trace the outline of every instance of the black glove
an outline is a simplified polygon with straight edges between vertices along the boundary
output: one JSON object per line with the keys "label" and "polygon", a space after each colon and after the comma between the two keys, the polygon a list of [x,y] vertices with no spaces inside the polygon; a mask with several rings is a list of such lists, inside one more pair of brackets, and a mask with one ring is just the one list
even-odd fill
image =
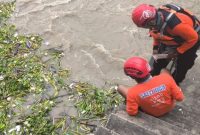
{"label": "black glove", "polygon": [[156,49],[153,50],[153,55],[158,54],[158,50]]}
{"label": "black glove", "polygon": [[168,54],[167,58],[169,59],[173,59],[177,57],[177,56],[181,54],[175,49],[172,51],[168,52]]}

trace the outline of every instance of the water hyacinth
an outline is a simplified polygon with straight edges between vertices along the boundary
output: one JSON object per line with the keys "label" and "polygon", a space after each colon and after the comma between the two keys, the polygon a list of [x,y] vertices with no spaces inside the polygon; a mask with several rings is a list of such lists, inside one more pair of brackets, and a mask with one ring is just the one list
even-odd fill
{"label": "water hyacinth", "polygon": [[[53,126],[50,117],[47,117],[48,113],[55,104],[53,100],[49,99],[42,100],[38,102],[28,105],[28,109],[25,105],[26,101],[25,97],[28,95],[37,95],[46,90],[45,83],[49,83],[50,86],[54,89],[54,93],[58,93],[57,91],[61,86],[58,81],[55,80],[55,78],[60,78],[58,74],[52,75],[45,64],[41,60],[42,54],[38,53],[38,49],[41,45],[42,39],[36,35],[32,35],[24,36],[17,33],[15,27],[12,25],[7,24],[6,20],[10,15],[11,12],[14,8],[14,3],[4,3],[0,4],[1,10],[0,17],[1,17],[0,40],[0,57],[1,62],[0,65],[0,134],[49,134],[56,133],[59,131],[54,131],[55,127],[59,128],[56,122]],[[38,96],[32,96],[34,98]]]}
{"label": "water hyacinth", "polygon": [[115,105],[119,105],[121,98],[115,90],[111,89],[108,90],[100,89],[91,85],[87,83],[77,83],[75,87],[74,88],[77,92],[79,96],[78,99],[76,103],[76,105],[80,111],[80,112],[88,117],[93,117],[100,116],[98,117],[104,116],[106,112],[115,107]]}
{"label": "water hyacinth", "polygon": [[[41,37],[37,35],[21,35],[16,32],[15,26],[8,24],[6,21],[10,16],[15,6],[15,2],[10,3],[0,3],[0,25],[1,23],[0,32],[0,71],[0,134],[5,135],[20,135],[24,134],[29,135],[57,135],[88,134],[94,131],[97,125],[91,123],[97,120],[106,121],[107,112],[111,110],[120,103],[121,99],[116,92],[111,89],[110,90],[100,89],[87,83],[76,82],[68,85],[65,80],[70,75],[69,70],[63,69],[60,65],[61,58],[65,55],[62,48],[53,48],[45,50],[41,53],[40,48],[41,44],[49,45],[49,41],[43,41]],[[78,116],[70,115],[66,113],[61,117],[58,118],[50,117],[49,112],[61,101],[57,100],[63,96],[58,95],[60,90],[63,90],[67,92],[67,99],[75,103],[73,106],[77,108]],[[43,62],[42,59],[48,57],[48,61]]]}
{"label": "water hyacinth", "polygon": [[0,80],[1,82],[4,78],[4,76],[2,75],[0,75]]}

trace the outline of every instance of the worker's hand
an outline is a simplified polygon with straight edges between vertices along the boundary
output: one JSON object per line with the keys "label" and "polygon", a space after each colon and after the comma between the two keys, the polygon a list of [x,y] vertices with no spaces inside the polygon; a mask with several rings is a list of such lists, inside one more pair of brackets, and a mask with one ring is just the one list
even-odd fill
{"label": "worker's hand", "polygon": [[153,55],[158,54],[158,50],[154,49],[153,51]]}
{"label": "worker's hand", "polygon": [[167,59],[168,58],[168,54],[153,54],[152,56],[157,63],[157,60],[162,59]]}
{"label": "worker's hand", "polygon": [[168,52],[168,56],[167,57],[168,59],[172,59],[176,58],[179,54],[179,52],[175,50],[175,51]]}

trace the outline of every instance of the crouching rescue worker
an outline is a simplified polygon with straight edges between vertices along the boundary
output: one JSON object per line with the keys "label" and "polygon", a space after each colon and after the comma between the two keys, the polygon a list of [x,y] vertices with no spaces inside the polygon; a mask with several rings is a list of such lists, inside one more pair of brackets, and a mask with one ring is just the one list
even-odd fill
{"label": "crouching rescue worker", "polygon": [[175,101],[182,101],[184,97],[184,96],[181,90],[176,84],[174,80],[168,71],[163,69],[161,72],[161,74],[153,77],[150,74],[150,70],[151,72],[150,66],[146,60],[140,57],[130,57],[124,64],[124,70],[125,74],[135,80],[138,84],[130,88],[122,85],[119,85],[117,89],[120,94],[126,99],[126,110],[129,115],[136,115],[138,112],[139,107],[142,111],[151,115],[157,117],[161,116],[169,112],[173,109],[175,105]]}
{"label": "crouching rescue worker", "polygon": [[172,75],[178,85],[183,81],[187,72],[194,64],[195,58],[196,60],[197,55],[196,53],[200,44],[199,36],[200,34],[200,23],[198,19],[190,12],[176,5],[170,4],[164,5],[159,8],[157,8],[151,5],[143,4],[135,8],[132,13],[132,19],[135,24],[139,27],[146,28],[150,30],[150,36],[154,38],[153,49],[153,54],[168,54],[166,59],[162,59],[155,61],[155,59],[153,63],[152,76],[160,74],[161,69],[167,66],[171,59],[176,59],[176,66],[174,71]]}

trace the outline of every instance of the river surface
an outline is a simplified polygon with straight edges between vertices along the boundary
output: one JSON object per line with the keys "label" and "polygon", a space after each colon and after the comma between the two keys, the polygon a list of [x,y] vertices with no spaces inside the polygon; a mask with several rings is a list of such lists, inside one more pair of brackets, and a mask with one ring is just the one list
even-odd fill
{"label": "river surface", "polygon": [[[138,28],[132,23],[131,16],[132,8],[142,3],[154,4],[154,5],[158,6],[164,3],[174,2],[171,0],[164,0],[160,1],[154,0],[143,0],[143,2],[138,0],[16,0],[16,9],[10,21],[16,26],[20,34],[40,34],[44,39],[43,48],[62,47],[65,55],[62,61],[62,66],[71,70],[71,80],[88,82],[100,87],[104,86],[106,84],[113,84],[117,83],[130,84],[133,82],[123,74],[123,63],[126,58],[133,56],[141,56],[149,59],[151,55],[152,43],[152,39],[148,37],[148,31]],[[181,0],[176,3],[192,10],[194,12],[199,12],[199,0],[191,0],[189,1]]]}

